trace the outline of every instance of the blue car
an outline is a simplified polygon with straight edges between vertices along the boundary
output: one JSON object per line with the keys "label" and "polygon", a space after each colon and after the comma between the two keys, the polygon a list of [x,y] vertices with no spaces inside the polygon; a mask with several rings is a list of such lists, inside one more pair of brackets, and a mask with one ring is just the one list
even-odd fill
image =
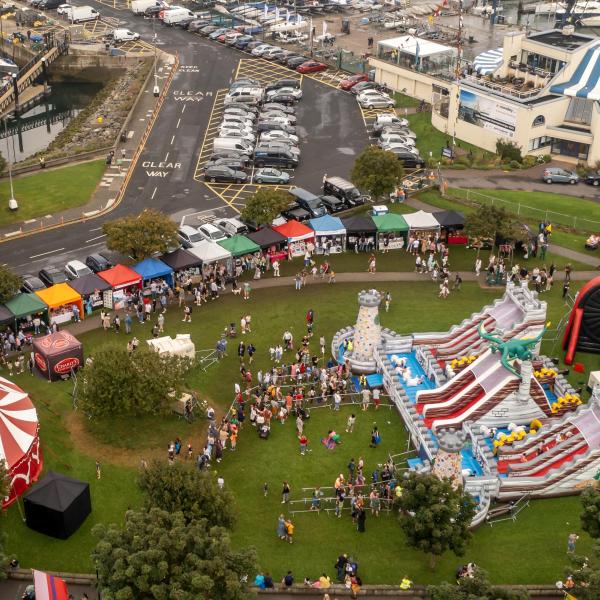
{"label": "blue car", "polygon": [[234,47],[241,50],[244,50],[247,46],[253,39],[252,36],[242,36],[237,39],[234,44]]}
{"label": "blue car", "polygon": [[258,184],[264,183],[279,184],[285,184],[289,183],[290,176],[287,172],[283,172],[277,169],[273,168],[261,168],[257,169],[254,175],[254,182]]}
{"label": "blue car", "polygon": [[554,167],[550,167],[545,169],[542,176],[542,180],[548,184],[557,183],[564,183],[575,184],[579,182],[579,177],[577,173],[565,169]]}

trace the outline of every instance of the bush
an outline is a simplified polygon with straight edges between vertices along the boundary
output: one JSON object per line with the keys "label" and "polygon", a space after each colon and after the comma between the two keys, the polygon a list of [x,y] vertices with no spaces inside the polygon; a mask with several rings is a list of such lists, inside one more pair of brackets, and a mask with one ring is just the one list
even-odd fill
{"label": "bush", "polygon": [[518,170],[521,168],[521,164],[519,161],[515,160],[511,160],[509,164],[511,169]]}
{"label": "bush", "polygon": [[521,164],[522,160],[521,148],[513,142],[508,141],[498,140],[496,143],[496,150],[498,155],[503,159],[509,161],[515,161]]}
{"label": "bush", "polygon": [[538,157],[533,155],[526,155],[524,158],[523,156],[522,167],[526,169],[530,168],[538,164]]}
{"label": "bush", "polygon": [[551,162],[552,158],[553,157],[549,154],[546,154],[542,156],[542,158],[544,163],[548,163]]}

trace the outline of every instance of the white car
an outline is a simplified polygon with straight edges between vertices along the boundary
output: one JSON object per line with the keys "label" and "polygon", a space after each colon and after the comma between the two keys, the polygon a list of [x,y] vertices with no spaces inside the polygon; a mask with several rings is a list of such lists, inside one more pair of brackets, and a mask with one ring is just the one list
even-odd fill
{"label": "white car", "polygon": [[405,119],[392,114],[382,114],[377,116],[373,124],[373,130],[383,130],[386,126],[395,125],[393,126],[409,127],[409,122]]}
{"label": "white car", "polygon": [[418,155],[418,151],[414,146],[410,146],[396,142],[391,142],[384,145],[380,146],[383,150],[389,151],[387,150],[392,150],[398,152],[402,151],[403,152],[412,153],[410,154]]}
{"label": "white car", "polygon": [[382,134],[380,141],[380,145],[384,145],[388,143],[397,142],[409,146],[415,146],[415,139],[410,137],[397,134]]}
{"label": "white car", "polygon": [[112,37],[115,43],[130,41],[135,41],[140,39],[140,34],[127,29],[119,28],[112,31]]}
{"label": "white car", "polygon": [[282,48],[281,48],[277,46],[272,46],[262,53],[261,56],[268,57],[274,54],[282,51]]}
{"label": "white car", "polygon": [[291,120],[285,115],[278,115],[267,113],[269,114],[261,115],[261,120],[266,121],[280,125],[289,126],[295,126],[295,120]]}
{"label": "white car", "polygon": [[303,94],[301,89],[297,88],[288,87],[284,87],[274,90],[270,90],[266,92],[267,99],[276,96],[283,94],[292,96],[297,99],[301,99]]}
{"label": "white car", "polygon": [[395,101],[388,96],[380,95],[373,95],[365,96],[359,95],[357,99],[358,102],[361,107],[370,109],[377,108],[393,108],[395,105]]}
{"label": "white car", "polygon": [[69,13],[70,11],[71,5],[69,4],[61,4],[57,9],[57,14],[61,15],[65,15]]}
{"label": "white car", "polygon": [[91,269],[82,262],[78,260],[74,260],[69,262],[65,266],[65,271],[69,279],[73,280],[93,273]]}
{"label": "white car", "polygon": [[368,89],[363,91],[358,94],[358,98],[379,97],[385,97],[391,100],[390,96],[383,92],[375,89]]}
{"label": "white car", "polygon": [[210,222],[198,227],[198,232],[207,240],[216,243],[220,241],[226,240],[229,236],[224,232],[220,229],[214,225],[213,226]]}
{"label": "white car", "polygon": [[282,130],[272,130],[261,133],[260,138],[261,141],[289,140],[297,144],[299,140],[297,136],[286,132]]}
{"label": "white car", "polygon": [[225,109],[223,115],[223,119],[230,117],[238,118],[242,118],[246,120],[255,121],[256,116],[253,112],[246,111],[241,107],[230,106]]}
{"label": "white car", "polygon": [[255,56],[262,56],[264,52],[265,52],[269,49],[273,47],[272,46],[268,44],[262,44],[254,48],[251,52],[251,54]]}
{"label": "white car", "polygon": [[262,111],[259,119],[264,120],[275,121],[280,118],[285,120],[288,123],[294,125],[297,123],[297,116],[288,114],[281,111],[274,110]]}
{"label": "white car", "polygon": [[241,139],[254,144],[256,138],[254,134],[250,133],[246,133],[242,131],[233,129],[226,129],[224,130],[219,130],[218,135],[219,138],[232,138]]}
{"label": "white car", "polygon": [[225,115],[221,123],[221,128],[242,128],[252,130],[253,125],[253,121],[244,119],[239,117],[236,117]]}
{"label": "white car", "polygon": [[219,131],[236,131],[246,135],[254,134],[254,129],[250,126],[246,126],[242,124],[238,123],[234,123],[228,122],[230,123],[224,123],[220,125]]}

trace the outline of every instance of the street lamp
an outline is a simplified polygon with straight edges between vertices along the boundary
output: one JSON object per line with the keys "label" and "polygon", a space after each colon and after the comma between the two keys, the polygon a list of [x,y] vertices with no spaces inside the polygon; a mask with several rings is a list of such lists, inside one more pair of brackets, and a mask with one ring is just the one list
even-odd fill
{"label": "street lamp", "polygon": [[7,152],[8,166],[10,189],[10,196],[8,200],[8,204],[9,210],[14,211],[18,210],[18,203],[14,196],[14,192],[12,176],[12,162],[10,152],[10,145],[8,139],[7,121],[7,117],[4,119],[5,137],[7,145]]}
{"label": "street lamp", "polygon": [[153,93],[154,97],[158,97],[160,94],[160,90],[158,84],[156,67],[157,65],[157,34],[155,31],[155,18],[152,19],[153,31],[154,58],[154,84]]}

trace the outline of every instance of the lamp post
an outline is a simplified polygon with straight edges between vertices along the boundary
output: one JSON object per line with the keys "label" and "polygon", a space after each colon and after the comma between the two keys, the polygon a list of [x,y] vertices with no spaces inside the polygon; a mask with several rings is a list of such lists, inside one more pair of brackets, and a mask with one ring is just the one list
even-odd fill
{"label": "lamp post", "polygon": [[10,191],[10,196],[8,200],[8,204],[9,210],[14,211],[18,210],[18,203],[14,196],[14,192],[12,176],[12,163],[10,151],[10,146],[8,138],[7,117],[4,118],[5,137],[7,145],[7,157],[9,177]]}
{"label": "lamp post", "polygon": [[160,90],[158,84],[157,73],[156,69],[157,63],[157,35],[155,31],[155,18],[152,19],[153,31],[154,58],[154,67],[153,65],[154,73],[154,82],[153,93],[154,97],[158,97],[160,94]]}

